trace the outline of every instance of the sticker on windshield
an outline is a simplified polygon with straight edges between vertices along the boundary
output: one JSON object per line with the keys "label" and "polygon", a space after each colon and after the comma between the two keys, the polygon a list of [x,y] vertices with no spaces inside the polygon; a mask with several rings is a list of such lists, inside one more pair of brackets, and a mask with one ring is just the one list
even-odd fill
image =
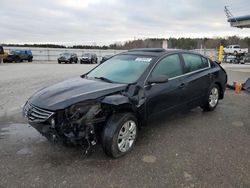
{"label": "sticker on windshield", "polygon": [[149,62],[153,59],[151,58],[149,58],[139,57],[134,60],[136,61],[145,62]]}

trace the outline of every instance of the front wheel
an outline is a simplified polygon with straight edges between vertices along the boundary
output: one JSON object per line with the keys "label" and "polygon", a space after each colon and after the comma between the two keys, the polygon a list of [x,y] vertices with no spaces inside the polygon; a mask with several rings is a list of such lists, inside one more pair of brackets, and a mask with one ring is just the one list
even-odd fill
{"label": "front wheel", "polygon": [[218,105],[219,99],[220,88],[219,87],[217,84],[213,84],[209,91],[208,99],[207,100],[204,106],[201,106],[201,108],[205,111],[213,111],[216,107]]}
{"label": "front wheel", "polygon": [[105,127],[103,131],[102,140],[102,146],[105,153],[109,156],[113,158],[118,158],[127,154],[133,147],[135,143],[137,137],[138,131],[138,125],[136,117],[131,113],[120,113],[118,114],[114,114],[109,118]]}

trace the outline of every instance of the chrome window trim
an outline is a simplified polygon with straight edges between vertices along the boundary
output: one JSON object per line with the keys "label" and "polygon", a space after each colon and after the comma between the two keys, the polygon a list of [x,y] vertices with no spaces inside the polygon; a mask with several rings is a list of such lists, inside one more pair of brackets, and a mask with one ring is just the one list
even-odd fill
{"label": "chrome window trim", "polygon": [[[172,80],[185,76],[198,72],[200,72],[211,68],[211,66],[210,62],[208,58],[201,55],[198,55],[197,53],[198,56],[206,58],[208,63],[208,67],[207,67],[200,69],[190,72],[174,77],[168,79],[168,80]],[[148,84],[146,84],[149,77],[153,70],[158,64],[161,60],[171,55],[173,55],[177,54],[178,56],[182,54],[179,53],[172,53],[174,54],[169,54],[166,56],[165,56],[157,61],[151,69],[144,82],[144,87],[148,86],[146,85]],[[157,84],[153,84],[151,85],[155,85]],[[192,54],[195,55],[196,55],[196,54]]]}

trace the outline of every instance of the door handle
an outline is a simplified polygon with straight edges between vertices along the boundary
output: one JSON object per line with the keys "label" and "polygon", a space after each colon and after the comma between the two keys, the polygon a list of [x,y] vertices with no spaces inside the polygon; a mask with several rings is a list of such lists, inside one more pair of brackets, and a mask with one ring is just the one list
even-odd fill
{"label": "door handle", "polygon": [[187,85],[183,83],[179,85],[179,88],[183,88]]}
{"label": "door handle", "polygon": [[213,76],[213,74],[209,73],[208,72],[207,77],[212,78]]}

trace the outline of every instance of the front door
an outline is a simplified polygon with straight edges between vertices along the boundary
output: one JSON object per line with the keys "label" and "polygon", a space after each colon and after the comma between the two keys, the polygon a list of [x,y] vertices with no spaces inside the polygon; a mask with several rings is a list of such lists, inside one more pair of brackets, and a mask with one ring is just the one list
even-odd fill
{"label": "front door", "polygon": [[182,83],[182,78],[180,77],[183,73],[183,67],[180,58],[178,54],[173,54],[167,56],[160,61],[154,68],[150,74],[148,78],[163,75],[168,76],[169,80],[165,83],[155,84],[148,84],[145,86],[146,102],[146,112],[147,118],[151,118],[160,113],[173,112],[181,108],[185,101],[183,99],[183,93],[186,87]]}

